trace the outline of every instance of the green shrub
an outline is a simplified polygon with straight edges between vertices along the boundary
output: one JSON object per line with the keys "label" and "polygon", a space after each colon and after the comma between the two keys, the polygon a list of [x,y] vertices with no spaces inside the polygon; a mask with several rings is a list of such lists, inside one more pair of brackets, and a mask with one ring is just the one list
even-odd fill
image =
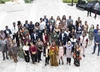
{"label": "green shrub", "polygon": [[4,0],[0,0],[0,3],[3,4],[6,2]]}
{"label": "green shrub", "polygon": [[[71,0],[63,0],[64,3],[71,3],[73,1]],[[77,0],[73,0],[74,3],[77,3],[79,1]]]}
{"label": "green shrub", "polygon": [[24,0],[26,4],[27,3],[31,3],[33,1],[31,0]]}

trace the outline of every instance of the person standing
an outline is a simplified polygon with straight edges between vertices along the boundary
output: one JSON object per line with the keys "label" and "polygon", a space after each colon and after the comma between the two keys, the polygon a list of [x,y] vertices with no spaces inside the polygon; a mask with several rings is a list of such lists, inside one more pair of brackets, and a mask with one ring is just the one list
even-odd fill
{"label": "person standing", "polygon": [[51,66],[58,66],[57,56],[58,54],[58,48],[55,43],[56,42],[52,42],[52,46],[50,48],[49,52],[50,58],[50,62]]}
{"label": "person standing", "polygon": [[88,34],[89,41],[89,43],[91,46],[94,35],[94,25],[91,25],[91,26],[88,33],[89,35]]}
{"label": "person standing", "polygon": [[95,14],[94,18],[96,19],[97,15],[97,12],[100,6],[99,7],[99,2],[97,0],[96,3],[94,6]]}
{"label": "person standing", "polygon": [[36,61],[37,63],[37,49],[36,45],[33,44],[33,42],[30,42],[30,46],[29,49],[31,56],[31,58],[34,65]]}
{"label": "person standing", "polygon": [[5,54],[6,52],[6,57],[8,60],[8,56],[7,52],[8,54],[7,43],[7,39],[5,37],[4,40],[1,36],[0,38],[0,47],[2,48],[0,48],[2,52],[3,58],[4,61],[5,59]]}
{"label": "person standing", "polygon": [[16,41],[17,33],[18,30],[15,22],[13,22],[12,32],[13,40],[15,39]]}
{"label": "person standing", "polygon": [[43,50],[43,45],[44,47],[43,43],[39,37],[38,40],[36,43],[38,55],[38,61],[39,63],[42,59],[41,58],[41,54]]}
{"label": "person standing", "polygon": [[72,21],[71,16],[69,16],[69,19],[67,21],[67,26],[69,26],[72,22],[73,24],[73,19]]}
{"label": "person standing", "polygon": [[94,47],[92,55],[93,53],[94,55],[97,45],[98,47],[98,52],[97,56],[99,56],[100,50],[100,29],[99,29],[97,34],[95,34],[94,39]]}
{"label": "person standing", "polygon": [[11,47],[12,57],[15,63],[17,63],[18,62],[17,57],[18,49],[17,44],[15,40],[13,40],[11,44],[12,49]]}
{"label": "person standing", "polygon": [[46,46],[44,54],[45,58],[45,67],[48,63],[49,65],[49,61],[50,57],[49,54],[50,44],[51,43],[47,42],[47,46]]}
{"label": "person standing", "polygon": [[81,56],[80,58],[81,50],[78,44],[76,42],[76,44],[73,56],[74,60],[74,65],[76,66],[80,66],[80,64]]}
{"label": "person standing", "polygon": [[26,62],[29,63],[30,61],[29,52],[29,48],[28,44],[29,44],[27,41],[26,43],[23,47],[24,57]]}
{"label": "person standing", "polygon": [[92,2],[88,2],[87,7],[87,18],[90,14],[91,17],[92,8],[93,6]]}
{"label": "person standing", "polygon": [[70,41],[68,41],[68,43],[66,45],[66,54],[67,60],[67,64],[71,65],[71,63],[72,51],[73,43],[72,45]]}
{"label": "person standing", "polygon": [[62,66],[64,63],[63,58],[64,52],[64,48],[61,42],[60,43],[58,56],[59,56],[59,65],[60,63],[60,59],[62,62]]}
{"label": "person standing", "polygon": [[85,57],[85,48],[87,48],[88,43],[88,39],[84,32],[83,33],[79,38],[79,43],[80,45],[83,50],[83,57]]}

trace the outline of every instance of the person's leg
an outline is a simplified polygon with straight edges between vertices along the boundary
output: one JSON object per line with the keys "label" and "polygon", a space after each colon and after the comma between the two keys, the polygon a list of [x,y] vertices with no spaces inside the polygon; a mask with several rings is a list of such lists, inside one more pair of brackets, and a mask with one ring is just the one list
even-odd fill
{"label": "person's leg", "polygon": [[92,7],[91,9],[90,7],[90,17],[91,15]]}
{"label": "person's leg", "polygon": [[85,57],[85,46],[82,46],[83,50],[83,57]]}
{"label": "person's leg", "polygon": [[25,61],[27,62],[27,52],[25,50],[26,55],[24,54]]}
{"label": "person's leg", "polygon": [[29,51],[27,51],[27,62],[30,62]]}
{"label": "person's leg", "polygon": [[99,57],[100,49],[100,44],[98,44],[98,54],[97,54]]}
{"label": "person's leg", "polygon": [[89,15],[89,8],[87,11],[87,18]]}
{"label": "person's leg", "polygon": [[5,49],[6,57],[8,60],[8,53],[7,44],[5,44]]}
{"label": "person's leg", "polygon": [[62,62],[62,66],[64,64],[63,57],[61,57]]}
{"label": "person's leg", "polygon": [[69,58],[69,65],[71,65],[71,58]]}
{"label": "person's leg", "polygon": [[5,59],[5,54],[4,53],[6,52],[2,51],[3,59],[4,61]]}
{"label": "person's leg", "polygon": [[48,61],[46,56],[45,58],[45,66],[46,66]]}
{"label": "person's leg", "polygon": [[93,53],[91,54],[94,54],[96,49],[96,42],[94,45]]}

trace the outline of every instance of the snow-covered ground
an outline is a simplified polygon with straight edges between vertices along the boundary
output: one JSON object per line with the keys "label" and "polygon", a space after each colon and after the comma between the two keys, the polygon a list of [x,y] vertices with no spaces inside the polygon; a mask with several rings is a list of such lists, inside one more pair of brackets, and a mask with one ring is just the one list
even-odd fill
{"label": "snow-covered ground", "polygon": [[[70,15],[71,15],[73,20],[75,21],[78,17],[81,17],[82,23],[84,23],[84,21],[88,21],[89,27],[92,24],[97,25],[95,24],[100,24],[100,16],[98,16],[96,20],[93,18],[94,14],[92,14],[92,17],[87,17],[87,12],[85,11],[80,10],[75,7],[75,4],[73,7],[63,3],[62,2],[61,0],[36,0],[31,4],[10,4],[0,5],[0,30],[5,28],[5,25],[8,25],[10,29],[12,25],[12,22],[17,22],[18,20],[22,21],[23,24],[25,20],[33,21],[34,24],[35,22],[39,21],[40,17],[44,17],[42,16],[47,15],[48,18],[50,18],[50,16],[54,16],[55,19],[58,15],[61,16],[65,14],[68,19],[69,14]],[[64,65],[60,65],[57,67],[52,67],[49,65],[45,67],[44,62],[44,58],[42,55],[42,60],[41,62],[36,64],[37,65],[33,65],[31,62],[28,64],[26,64],[24,60],[18,58],[18,63],[14,63],[13,60],[7,60],[3,61],[2,57],[2,53],[0,51],[0,72],[100,72],[100,55],[98,58],[97,54],[97,50],[96,53],[93,55],[91,54],[93,49],[93,43],[92,45],[87,47],[86,50],[86,57],[84,58],[82,58],[81,62],[81,66],[79,67],[75,67],[73,64],[73,60],[72,58],[72,62],[71,66],[66,65],[66,60],[65,58],[67,57],[64,57]]]}

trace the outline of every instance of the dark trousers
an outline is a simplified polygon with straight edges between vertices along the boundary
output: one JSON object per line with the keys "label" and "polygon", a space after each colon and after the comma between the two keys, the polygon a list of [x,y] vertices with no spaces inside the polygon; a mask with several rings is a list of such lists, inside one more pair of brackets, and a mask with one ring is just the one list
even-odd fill
{"label": "dark trousers", "polygon": [[41,59],[41,51],[38,51],[38,61],[42,60]]}
{"label": "dark trousers", "polygon": [[94,18],[96,19],[97,15],[97,10],[95,10],[95,14]]}
{"label": "dark trousers", "polygon": [[33,63],[37,62],[37,54],[31,54],[32,61]]}
{"label": "dark trousers", "polygon": [[87,11],[87,16],[89,16],[90,15],[91,17],[91,12],[92,8],[88,8]]}
{"label": "dark trousers", "polygon": [[67,62],[70,63],[71,63],[71,58],[67,58]]}
{"label": "dark trousers", "polygon": [[7,45],[5,43],[4,48],[2,51],[3,59],[5,59],[5,55],[6,53],[6,58],[8,58],[8,52]]}
{"label": "dark trousers", "polygon": [[45,57],[45,64],[49,64],[49,61],[50,57],[48,56],[49,57]]}
{"label": "dark trousers", "polygon": [[30,62],[29,51],[25,51],[26,55],[24,53],[24,57],[26,62]]}
{"label": "dark trousers", "polygon": [[[13,36],[13,40],[16,39],[16,36],[17,38],[16,34],[14,35]],[[18,40],[16,40],[16,41],[17,41]]]}
{"label": "dark trousers", "polygon": [[[94,54],[97,46],[95,42],[93,52]],[[98,54],[99,56],[100,48],[100,44],[98,44]]]}

